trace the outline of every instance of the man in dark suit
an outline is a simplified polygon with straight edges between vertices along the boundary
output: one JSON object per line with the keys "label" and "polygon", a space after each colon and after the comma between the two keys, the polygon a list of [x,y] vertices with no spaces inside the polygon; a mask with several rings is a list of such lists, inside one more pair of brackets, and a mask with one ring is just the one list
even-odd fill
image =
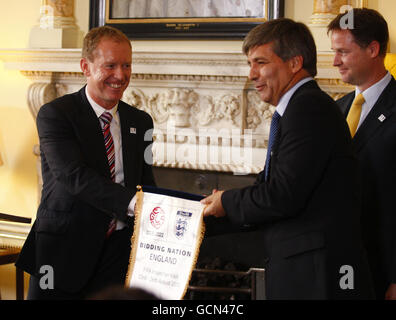
{"label": "man in dark suit", "polygon": [[99,27],[91,30],[85,37],[81,62],[81,68],[87,79],[87,85],[78,92],[66,95],[42,106],[37,117],[37,125],[40,142],[43,184],[42,196],[36,218],[16,265],[31,274],[28,299],[82,299],[106,287],[123,284],[129,260],[130,242],[133,225],[134,196],[137,184],[155,185],[150,163],[150,141],[146,141],[145,134],[153,128],[153,122],[149,115],[119,100],[128,86],[131,74],[132,50],[130,42],[126,36],[118,30],[110,27]]}
{"label": "man in dark suit", "polygon": [[266,166],[259,175],[255,184],[244,188],[225,191],[217,191],[202,201],[206,206],[204,213],[208,220],[208,227],[212,227],[215,222],[211,216],[219,217],[235,225],[259,226],[263,236],[256,241],[262,244],[262,251],[256,253],[266,257],[266,293],[268,299],[363,299],[372,297],[369,272],[360,236],[359,220],[360,212],[360,201],[356,169],[356,161],[353,155],[348,127],[335,102],[319,88],[313,78],[316,74],[316,47],[309,29],[303,24],[287,19],[279,19],[267,22],[254,28],[245,38],[243,46],[250,68],[249,78],[254,84],[262,100],[276,106],[271,126]]}
{"label": "man in dark suit", "polygon": [[[356,86],[356,90],[337,101],[347,119],[353,138],[353,146],[358,158],[359,170],[362,177],[363,204],[362,223],[364,243],[367,249],[369,261],[373,276],[377,299],[396,299],[396,239],[395,235],[396,225],[396,209],[394,200],[396,192],[396,82],[385,68],[384,63],[389,37],[388,27],[386,22],[380,14],[374,10],[368,9],[354,9],[353,11],[337,16],[329,25],[328,30],[331,35],[332,48],[335,52],[334,66],[338,67],[343,81]],[[353,15],[353,29],[342,29],[342,22],[346,14]],[[361,97],[360,103],[352,103]]]}

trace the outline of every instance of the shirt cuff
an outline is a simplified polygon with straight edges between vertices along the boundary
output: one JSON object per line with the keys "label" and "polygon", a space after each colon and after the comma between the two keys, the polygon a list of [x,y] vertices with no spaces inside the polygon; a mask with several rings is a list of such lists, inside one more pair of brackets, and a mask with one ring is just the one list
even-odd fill
{"label": "shirt cuff", "polygon": [[134,216],[134,212],[136,201],[136,193],[129,204],[128,208],[127,215],[132,217]]}

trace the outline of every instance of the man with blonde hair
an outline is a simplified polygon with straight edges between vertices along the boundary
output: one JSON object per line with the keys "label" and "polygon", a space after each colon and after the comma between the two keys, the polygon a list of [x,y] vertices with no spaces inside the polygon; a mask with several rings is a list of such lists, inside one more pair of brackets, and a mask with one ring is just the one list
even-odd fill
{"label": "man with blonde hair", "polygon": [[31,274],[28,299],[82,299],[107,287],[124,283],[129,260],[133,219],[135,187],[140,184],[155,185],[149,158],[144,159],[151,142],[144,139],[146,132],[153,128],[153,122],[149,115],[121,101],[122,96],[130,82],[132,57],[131,44],[127,37],[117,29],[106,26],[90,30],[85,38],[80,65],[88,83],[79,91],[56,99],[42,106],[37,117],[37,125],[40,143],[43,183],[42,195],[36,218],[16,265]]}

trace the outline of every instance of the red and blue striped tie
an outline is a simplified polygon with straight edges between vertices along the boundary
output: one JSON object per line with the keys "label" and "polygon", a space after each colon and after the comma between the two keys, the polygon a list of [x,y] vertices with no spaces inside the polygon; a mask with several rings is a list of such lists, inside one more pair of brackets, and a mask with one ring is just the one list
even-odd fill
{"label": "red and blue striped tie", "polygon": [[[113,182],[115,182],[115,152],[113,139],[110,130],[110,124],[113,118],[112,114],[108,112],[104,112],[99,118],[102,123],[102,129],[104,140],[110,171],[110,175]],[[117,225],[116,219],[112,219],[110,223],[106,235],[106,239],[113,233],[116,228],[116,223]]]}
{"label": "red and blue striped tie", "polygon": [[113,139],[110,130],[110,124],[112,120],[112,116],[110,112],[105,112],[100,116],[100,120],[102,121],[102,131],[104,136],[104,140],[105,144],[109,167],[112,181],[115,181],[115,153]]}

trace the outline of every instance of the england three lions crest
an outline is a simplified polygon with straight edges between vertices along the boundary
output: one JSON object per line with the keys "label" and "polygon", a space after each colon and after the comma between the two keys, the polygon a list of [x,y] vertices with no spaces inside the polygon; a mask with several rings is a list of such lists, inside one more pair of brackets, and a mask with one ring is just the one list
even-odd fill
{"label": "england three lions crest", "polygon": [[192,214],[191,212],[179,211],[181,210],[177,211],[175,227],[175,235],[178,239],[182,239],[184,236],[188,228],[189,219],[191,218]]}

